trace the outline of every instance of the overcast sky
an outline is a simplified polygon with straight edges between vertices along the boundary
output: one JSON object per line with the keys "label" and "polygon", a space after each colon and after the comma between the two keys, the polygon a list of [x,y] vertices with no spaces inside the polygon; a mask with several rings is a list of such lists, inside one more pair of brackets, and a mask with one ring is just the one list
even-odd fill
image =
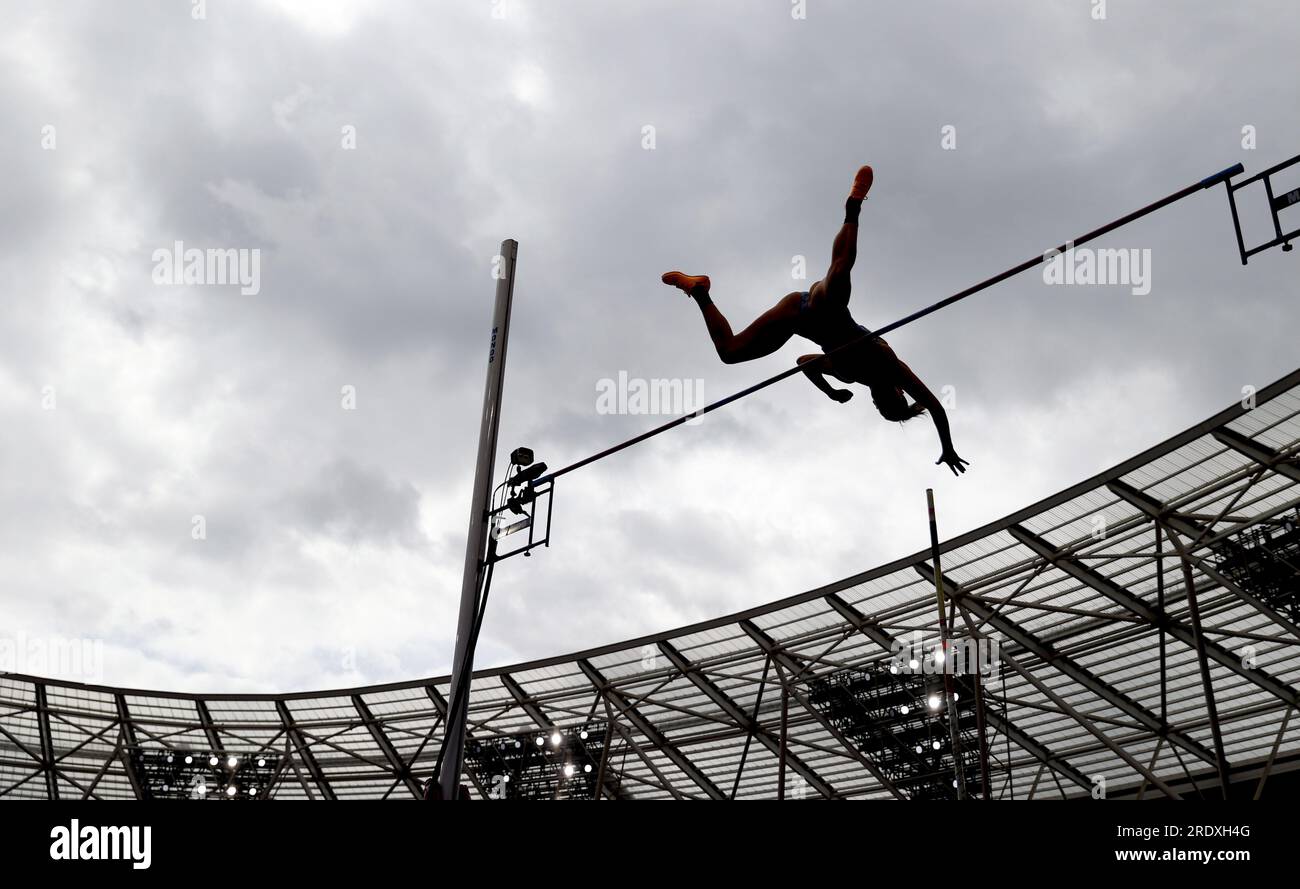
{"label": "overcast sky", "polygon": [[[876,327],[1239,160],[1250,174],[1300,152],[1300,7],[1292,2],[1109,1],[1101,21],[1092,0],[894,3],[807,0],[805,18],[789,0],[686,2],[288,2],[72,2],[0,3],[0,230],[0,632],[37,672],[114,684],[192,691],[290,691],[441,675],[450,664],[493,293],[492,262],[504,237],[521,243],[500,447],[526,444],[556,467],[667,419],[597,412],[601,379],[698,379],[709,401],[785,368],[813,346],[797,339],[769,359],[721,366],[692,303],[657,280],[668,268],[712,275],[715,301],[737,327],[823,273],[854,169],[871,162],[877,181],[863,212],[852,312]],[[1035,270],[888,337],[936,393],[951,385],[953,438],[972,469],[959,480],[934,464],[940,447],[928,419],[893,425],[877,416],[866,393],[841,407],[796,378],[560,481],[552,547],[500,566],[479,651],[479,667],[554,655],[682,625],[806,590],[913,552],[926,544],[925,487],[935,487],[943,537],[966,531],[1065,487],[1185,428],[1296,367],[1297,259],[1275,250],[1241,267],[1222,188],[1197,195],[1109,237],[1103,246],[1150,251],[1150,293],[1123,286],[1049,286]],[[155,283],[155,255],[174,246],[260,251],[260,288]],[[103,642],[93,676],[33,663],[32,640]],[[1253,234],[1267,223],[1257,199],[1242,210]]]}

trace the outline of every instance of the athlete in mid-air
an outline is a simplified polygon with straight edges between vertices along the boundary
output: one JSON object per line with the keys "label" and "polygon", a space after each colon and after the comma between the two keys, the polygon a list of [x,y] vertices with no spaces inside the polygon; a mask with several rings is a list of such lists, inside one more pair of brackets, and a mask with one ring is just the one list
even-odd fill
{"label": "athlete in mid-air", "polygon": [[[888,420],[906,421],[928,410],[939,434],[943,451],[935,465],[946,464],[955,475],[964,472],[968,463],[955,453],[945,409],[930,390],[881,338],[866,336],[870,331],[855,322],[848,309],[851,290],[850,275],[856,256],[859,212],[873,181],[872,167],[863,165],[857,173],[846,206],[844,223],[834,241],[831,262],[827,275],[804,292],[791,292],[737,335],[733,333],[728,321],[710,299],[710,278],[675,271],[664,274],[661,280],[686,292],[698,304],[721,361],[730,364],[753,360],[773,353],[797,333],[823,348],[823,354],[803,355],[797,362],[813,384],[833,400],[844,404],[853,396],[851,390],[836,388],[825,379],[828,375],[844,383],[857,383],[869,387],[877,411]],[[825,354],[856,340],[861,341],[831,355]]]}

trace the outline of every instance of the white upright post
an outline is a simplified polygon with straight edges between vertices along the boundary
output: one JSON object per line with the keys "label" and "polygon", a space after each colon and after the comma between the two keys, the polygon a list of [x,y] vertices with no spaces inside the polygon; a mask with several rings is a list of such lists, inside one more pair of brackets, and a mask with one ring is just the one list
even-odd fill
{"label": "white upright post", "polygon": [[509,239],[502,242],[489,352],[460,603],[451,679],[441,772],[438,778],[444,800],[456,800],[461,775],[472,669],[472,647],[489,537],[489,515],[502,395],[518,243]]}

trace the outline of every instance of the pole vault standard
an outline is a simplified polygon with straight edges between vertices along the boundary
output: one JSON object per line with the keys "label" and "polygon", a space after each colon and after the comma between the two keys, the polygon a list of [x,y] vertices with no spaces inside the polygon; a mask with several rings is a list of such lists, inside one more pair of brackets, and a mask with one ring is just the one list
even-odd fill
{"label": "pole vault standard", "polygon": [[[1043,263],[1051,256],[1088,242],[1202,190],[1224,183],[1245,170],[1239,163],[1198,181],[1102,226],[1068,241],[1051,251],[1046,251],[1004,271],[894,322],[827,352],[828,356],[850,348],[869,338],[878,337],[904,326]],[[538,484],[550,481],[681,425],[692,419],[720,408],[801,372],[802,368],[797,365],[749,387],[613,446],[549,473],[538,480]]]}
{"label": "pole vault standard", "polygon": [[457,800],[464,748],[474,647],[480,602],[487,566],[491,499],[496,451],[518,245],[515,240],[502,241],[489,352],[460,603],[440,771],[438,778],[442,800]]}

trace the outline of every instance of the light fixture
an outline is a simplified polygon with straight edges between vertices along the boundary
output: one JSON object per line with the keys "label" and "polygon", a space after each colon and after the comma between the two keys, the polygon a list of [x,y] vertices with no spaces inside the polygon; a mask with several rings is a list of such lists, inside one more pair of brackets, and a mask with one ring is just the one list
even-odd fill
{"label": "light fixture", "polygon": [[192,764],[193,760],[193,758],[191,755],[187,755],[184,760],[185,764]]}
{"label": "light fixture", "polygon": [[575,770],[572,764],[566,764],[564,768],[564,773],[566,777],[572,777],[575,771]]}
{"label": "light fixture", "polygon": [[494,538],[498,539],[528,528],[531,524],[531,517],[526,515],[521,518],[509,523],[503,518],[499,519],[492,531]]}
{"label": "light fixture", "polygon": [[939,741],[934,741],[932,745],[933,750],[937,751],[941,749],[941,745]]}
{"label": "light fixture", "polygon": [[226,787],[226,792],[227,796],[232,797],[237,794],[237,787],[233,784]]}
{"label": "light fixture", "polygon": [[256,761],[259,768],[263,768],[266,766],[266,762],[265,758],[260,758]]}
{"label": "light fixture", "polygon": [[536,740],[536,745],[539,747],[543,747],[545,744],[545,737],[539,736]]}
{"label": "light fixture", "polygon": [[519,446],[511,452],[511,463],[524,467],[531,465],[534,459],[534,452],[529,447]]}
{"label": "light fixture", "polygon": [[584,773],[589,773],[593,770],[591,764],[586,764],[583,769]]}
{"label": "light fixture", "polygon": [[900,707],[900,713],[903,715],[908,715],[910,711],[909,706],[905,705]]}
{"label": "light fixture", "polygon": [[557,731],[551,735],[551,742],[553,746],[558,747],[562,741],[562,735]]}
{"label": "light fixture", "polygon": [[588,731],[584,729],[580,731],[579,736],[582,740],[587,740],[589,736]]}
{"label": "light fixture", "polygon": [[914,658],[909,661],[909,669],[916,670],[919,666],[919,662]]}
{"label": "light fixture", "polygon": [[923,752],[923,748],[921,745],[917,745],[915,749],[916,753],[918,754],[922,754]]}
{"label": "light fixture", "polygon": [[537,479],[546,471],[548,465],[544,462],[539,462],[517,472],[510,478],[506,481],[507,486],[513,489]]}
{"label": "light fixture", "polygon": [[928,699],[928,704],[931,710],[936,710],[939,708],[941,702],[939,696],[931,694]]}
{"label": "light fixture", "polygon": [[231,769],[237,768],[238,764],[238,758],[232,754],[227,760],[227,767]]}
{"label": "light fixture", "polygon": [[209,765],[214,767],[218,765],[219,759],[215,754],[210,757],[209,761]]}

